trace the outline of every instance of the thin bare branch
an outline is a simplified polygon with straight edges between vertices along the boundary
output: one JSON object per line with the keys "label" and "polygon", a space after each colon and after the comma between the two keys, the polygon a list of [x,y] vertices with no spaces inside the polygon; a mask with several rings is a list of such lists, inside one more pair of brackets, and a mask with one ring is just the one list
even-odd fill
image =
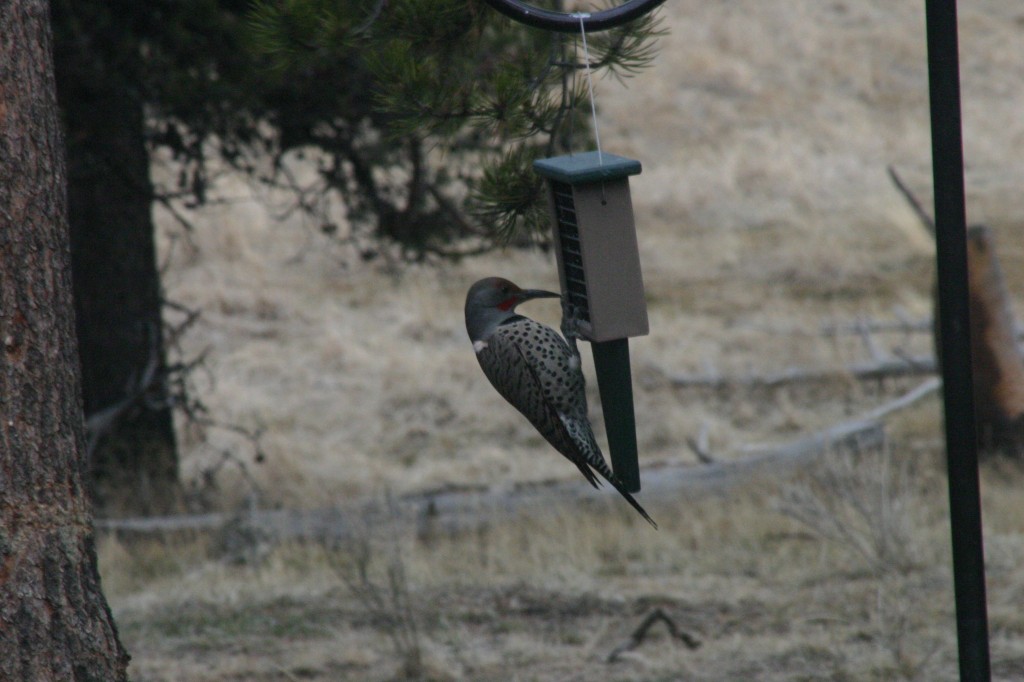
{"label": "thin bare branch", "polygon": [[898,190],[907,201],[925,229],[934,237],[936,232],[935,222],[925,210],[920,202],[916,197],[903,182],[892,165],[887,167],[888,175]]}
{"label": "thin bare branch", "polygon": [[709,435],[709,430],[706,422],[702,422],[700,429],[696,437],[691,436],[686,438],[686,442],[688,446],[701,463],[708,464],[714,463],[715,459],[710,452]]}
{"label": "thin bare branch", "polygon": [[87,436],[86,451],[91,458],[101,438],[115,430],[122,417],[134,408],[145,403],[147,395],[160,378],[160,355],[159,332],[152,328],[149,333],[150,338],[149,351],[146,364],[140,373],[133,375],[126,386],[124,398],[87,416],[85,422]]}
{"label": "thin bare branch", "polygon": [[691,374],[685,373],[665,374],[666,378],[672,385],[682,388],[707,388],[720,389],[732,387],[776,387],[789,384],[831,381],[845,377],[861,380],[872,380],[892,377],[911,376],[934,373],[936,365],[933,356],[916,356],[907,355],[900,357],[892,357],[852,364],[844,367],[818,368],[793,367],[774,373],[731,376],[712,371]]}

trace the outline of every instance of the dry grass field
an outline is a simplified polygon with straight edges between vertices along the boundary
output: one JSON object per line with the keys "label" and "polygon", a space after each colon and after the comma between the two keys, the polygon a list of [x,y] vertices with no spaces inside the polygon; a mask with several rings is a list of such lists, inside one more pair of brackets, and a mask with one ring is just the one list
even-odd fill
{"label": "dry grass field", "polygon": [[[439,680],[956,680],[956,650],[939,399],[935,395],[886,418],[886,445],[837,450],[797,475],[772,475],[727,489],[644,500],[661,529],[652,530],[609,490],[602,505],[550,499],[550,508],[509,519],[493,513],[475,532],[427,536],[397,518],[366,527],[345,541],[272,542],[238,528],[141,540],[102,536],[99,549],[104,582],[138,681],[387,680],[409,675]],[[653,67],[626,83],[596,81],[604,149],[640,159],[645,170],[631,181],[652,332],[631,342],[641,463],[650,477],[663,465],[702,466],[685,442],[704,433],[712,456],[727,461],[748,452],[745,446],[783,443],[864,412],[920,384],[924,376],[861,382],[840,370],[871,355],[929,354],[927,332],[827,333],[828,327],[864,320],[927,320],[931,312],[933,245],[885,173],[891,163],[927,206],[931,200],[924,18],[921,0],[674,0],[661,9],[669,34]],[[186,234],[164,212],[158,215],[168,297],[203,312],[184,342],[186,356],[208,353],[196,387],[215,419],[260,432],[261,464],[247,438],[227,429],[181,429],[182,473],[200,502],[222,509],[333,507],[453,486],[511,489],[518,483],[580,477],[485,382],[464,333],[463,293],[478,277],[499,273],[527,287],[558,288],[555,265],[546,253],[506,252],[439,267],[410,267],[397,274],[350,257],[345,246],[298,219],[275,220],[272,197],[229,177],[217,189],[228,201],[191,214],[197,228]],[[1024,8],[1018,0],[962,0],[960,8],[968,219],[993,227],[1011,295],[1024,304]],[[982,471],[994,673],[999,680],[1024,680],[1024,470],[996,461]],[[682,374],[748,378],[793,368],[840,369],[829,381],[773,386],[678,387],[669,378]],[[692,649],[658,623],[638,647],[608,662],[610,653],[656,608],[701,644]],[[555,324],[558,305],[538,300],[523,311]],[[592,367],[587,365],[594,427],[604,437]]]}

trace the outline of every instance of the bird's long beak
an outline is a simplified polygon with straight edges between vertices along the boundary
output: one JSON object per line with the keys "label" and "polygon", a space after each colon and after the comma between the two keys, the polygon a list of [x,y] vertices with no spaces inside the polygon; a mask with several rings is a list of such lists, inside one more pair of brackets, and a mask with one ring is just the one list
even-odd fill
{"label": "bird's long beak", "polygon": [[518,292],[517,296],[520,302],[521,302],[537,298],[561,298],[561,294],[544,290],[534,289],[526,289]]}

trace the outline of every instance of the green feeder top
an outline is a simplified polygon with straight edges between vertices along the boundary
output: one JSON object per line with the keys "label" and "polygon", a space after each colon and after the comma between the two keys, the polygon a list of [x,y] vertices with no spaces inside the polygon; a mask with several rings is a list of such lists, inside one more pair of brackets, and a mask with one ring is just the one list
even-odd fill
{"label": "green feeder top", "polygon": [[541,176],[573,185],[613,180],[641,173],[641,165],[639,161],[603,152],[591,151],[533,161],[534,170]]}

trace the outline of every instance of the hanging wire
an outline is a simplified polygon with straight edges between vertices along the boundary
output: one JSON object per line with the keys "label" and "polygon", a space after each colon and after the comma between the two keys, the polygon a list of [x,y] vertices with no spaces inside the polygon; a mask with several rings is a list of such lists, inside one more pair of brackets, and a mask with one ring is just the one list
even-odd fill
{"label": "hanging wire", "polygon": [[590,16],[588,13],[578,13],[572,16],[579,18],[580,31],[584,54],[584,60],[593,121],[594,131],[598,155],[598,159],[599,165],[603,165],[603,159],[596,109],[595,92],[592,81],[592,77],[590,65],[590,59],[586,37],[586,33],[584,19]]}
{"label": "hanging wire", "polygon": [[[574,152],[575,142],[574,131],[575,127],[577,79],[577,70],[573,64],[571,70],[571,90],[569,96],[570,111],[569,112],[569,150],[571,156]],[[573,36],[572,59],[575,60],[578,49],[576,35]]]}

